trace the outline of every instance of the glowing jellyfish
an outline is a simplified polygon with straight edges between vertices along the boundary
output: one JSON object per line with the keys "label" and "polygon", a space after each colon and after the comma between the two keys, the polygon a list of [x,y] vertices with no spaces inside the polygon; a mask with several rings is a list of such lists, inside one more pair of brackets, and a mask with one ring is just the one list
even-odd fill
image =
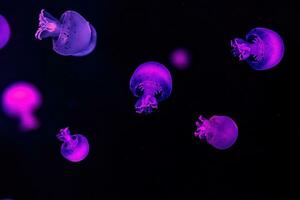
{"label": "glowing jellyfish", "polygon": [[206,139],[207,142],[211,145],[217,149],[222,150],[229,148],[236,142],[238,135],[238,128],[235,122],[230,118],[226,116],[217,116],[215,115],[208,120],[201,116],[199,117],[199,121],[196,122],[197,129],[194,134],[195,136],[200,138],[201,139]]}
{"label": "glowing jellyfish", "polygon": [[89,152],[89,145],[88,141],[86,137],[80,134],[77,134],[71,135],[68,127],[60,130],[60,133],[56,136],[59,140],[64,142],[61,147],[61,153],[63,157],[72,162],[79,162],[86,158]]}
{"label": "glowing jellyfish", "polygon": [[34,116],[34,112],[40,107],[42,102],[42,98],[40,93],[38,89],[33,85],[29,83],[23,82],[17,82],[7,87],[4,92],[2,98],[2,105],[4,110],[7,115],[11,117],[15,117],[19,118],[21,122],[20,125],[20,129],[23,131],[28,131],[39,128],[39,123],[38,119]]}
{"label": "glowing jellyfish", "polygon": [[176,49],[171,53],[170,58],[171,64],[176,68],[182,70],[187,69],[185,68],[189,67],[190,61],[190,56],[189,52],[185,49],[181,48],[177,48],[179,49]]}
{"label": "glowing jellyfish", "polygon": [[256,70],[266,70],[274,67],[279,64],[283,57],[284,53],[284,44],[282,39],[279,34],[269,29],[263,28],[253,28],[246,36],[246,41],[242,39],[238,38],[231,41],[231,45],[233,49],[233,55],[239,58],[239,61],[246,60],[251,67]]}
{"label": "glowing jellyfish", "polygon": [[7,21],[4,17],[0,15],[0,49],[1,49],[8,43],[10,36],[10,29],[9,25]]}
{"label": "glowing jellyfish", "polygon": [[158,108],[158,102],[165,100],[170,96],[172,89],[172,78],[170,73],[168,69],[163,65],[159,63],[155,62],[147,62],[140,65],[135,71],[132,76],[130,80],[130,88],[132,92],[135,96],[139,98],[135,105],[136,112],[139,113],[150,114],[153,110]]}
{"label": "glowing jellyfish", "polygon": [[96,45],[97,38],[97,34],[95,28],[78,13],[74,11],[67,11],[63,13],[59,21],[50,14],[43,9],[39,16],[39,27],[35,35],[37,39],[41,40],[48,37],[52,38],[53,44],[53,50],[59,54],[65,56],[84,56],[92,52]]}

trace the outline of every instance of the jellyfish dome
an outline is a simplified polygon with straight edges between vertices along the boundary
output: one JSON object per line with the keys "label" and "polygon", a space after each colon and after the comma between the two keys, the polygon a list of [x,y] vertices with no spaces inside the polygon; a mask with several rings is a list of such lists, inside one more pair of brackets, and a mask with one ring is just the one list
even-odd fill
{"label": "jellyfish dome", "polygon": [[19,118],[21,122],[20,125],[20,129],[23,131],[29,131],[35,129],[39,127],[39,123],[38,119],[34,116],[34,112],[40,107],[42,102],[42,98],[40,93],[38,89],[33,85],[29,83],[25,82],[17,82],[7,87],[4,92],[2,98],[2,106],[6,114],[11,117],[15,117]]}
{"label": "jellyfish dome", "polygon": [[135,105],[136,112],[139,113],[149,114],[153,112],[153,110],[158,108],[158,102],[165,100],[170,96],[172,89],[172,78],[170,73],[168,69],[163,65],[157,62],[147,62],[140,65],[134,72],[130,80],[130,88],[133,95],[139,98]]}
{"label": "jellyfish dome", "polygon": [[182,70],[186,69],[189,66],[190,62],[190,55],[188,51],[186,49],[182,48],[177,48],[179,49],[176,49],[171,53],[170,58],[171,64],[176,68]]}
{"label": "jellyfish dome", "polygon": [[95,28],[78,13],[74,11],[67,11],[63,13],[59,20],[55,18],[49,13],[42,9],[39,18],[39,27],[35,35],[37,39],[41,40],[48,37],[52,38],[53,44],[53,50],[59,54],[65,56],[84,56],[92,52],[96,46],[97,38],[97,34]]}
{"label": "jellyfish dome", "polygon": [[71,135],[69,128],[65,128],[60,130],[59,134],[56,135],[59,140],[64,142],[61,147],[61,153],[63,157],[72,162],[79,162],[85,159],[87,156],[89,152],[89,145],[88,141],[86,137],[80,134],[77,134]]}
{"label": "jellyfish dome", "polygon": [[0,16],[0,49],[2,49],[8,42],[10,38],[11,33],[9,24],[8,23],[6,19],[1,15]]}
{"label": "jellyfish dome", "polygon": [[246,41],[242,39],[238,38],[231,41],[231,46],[233,49],[232,51],[234,56],[238,57],[240,61],[246,60],[251,67],[256,70],[265,70],[270,69],[274,67],[279,64],[283,57],[284,53],[284,43],[280,35],[272,30],[265,28],[253,28],[246,36]]}
{"label": "jellyfish dome", "polygon": [[196,122],[197,129],[194,134],[195,136],[200,138],[201,139],[206,139],[207,142],[215,148],[221,150],[227,149],[231,147],[236,141],[238,136],[238,128],[235,122],[230,117],[224,116],[219,116],[215,115],[208,120],[201,116],[199,117],[199,121]]}

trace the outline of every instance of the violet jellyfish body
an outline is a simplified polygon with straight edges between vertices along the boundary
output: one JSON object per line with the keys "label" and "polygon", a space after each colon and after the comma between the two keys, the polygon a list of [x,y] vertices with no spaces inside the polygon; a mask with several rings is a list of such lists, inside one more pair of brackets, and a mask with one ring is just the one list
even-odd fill
{"label": "violet jellyfish body", "polygon": [[136,112],[139,113],[150,114],[153,110],[158,108],[158,102],[165,100],[170,96],[172,89],[172,78],[170,73],[168,69],[163,65],[157,62],[147,62],[140,65],[135,71],[132,76],[130,80],[130,87],[131,91],[135,96],[139,98],[135,105]]}
{"label": "violet jellyfish body", "polygon": [[217,149],[222,150],[230,148],[236,141],[238,136],[238,128],[236,124],[230,117],[224,116],[217,116],[215,115],[208,120],[201,116],[199,117],[199,121],[196,122],[197,129],[194,134],[195,136],[200,138],[201,139],[206,139],[207,142],[211,145]]}
{"label": "violet jellyfish body", "polygon": [[59,20],[55,18],[50,14],[43,9],[39,16],[39,27],[35,35],[37,39],[41,40],[48,37],[52,38],[53,44],[53,50],[59,54],[65,56],[84,56],[92,52],[96,46],[97,38],[97,34],[95,28],[78,13],[74,11],[67,11],[63,13]]}
{"label": "violet jellyfish body", "polygon": [[38,89],[33,85],[29,83],[23,82],[18,82],[13,84],[6,88],[3,94],[2,99],[2,106],[6,114],[11,117],[15,117],[19,118],[21,122],[20,125],[20,129],[23,131],[28,131],[39,128],[39,123],[38,119],[34,116],[34,112],[40,107],[42,102],[42,98],[40,93]]}
{"label": "violet jellyfish body", "polygon": [[72,162],[79,162],[86,158],[89,152],[89,145],[88,141],[86,137],[80,134],[77,134],[71,135],[69,128],[65,128],[60,130],[59,134],[56,135],[59,140],[64,142],[61,147],[61,153],[63,157]]}
{"label": "violet jellyfish body", "polygon": [[179,49],[176,49],[171,53],[170,58],[171,64],[176,68],[180,70],[183,70],[189,67],[190,61],[190,55],[188,51],[186,49],[182,48],[177,48]]}
{"label": "violet jellyfish body", "polygon": [[256,70],[265,70],[270,69],[274,67],[279,64],[283,57],[284,53],[284,44],[282,39],[279,34],[270,29],[262,28],[253,28],[246,36],[246,41],[242,39],[238,38],[231,41],[231,46],[233,49],[233,55],[239,58],[239,60],[246,60],[251,67]]}
{"label": "violet jellyfish body", "polygon": [[9,40],[11,32],[10,29],[10,27],[6,19],[1,15],[0,16],[0,48],[1,50],[4,46],[5,47]]}

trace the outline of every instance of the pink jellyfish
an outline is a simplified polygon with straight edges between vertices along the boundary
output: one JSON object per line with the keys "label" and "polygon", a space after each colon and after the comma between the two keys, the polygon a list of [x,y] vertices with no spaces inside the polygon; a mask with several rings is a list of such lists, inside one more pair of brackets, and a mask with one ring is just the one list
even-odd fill
{"label": "pink jellyfish", "polygon": [[80,134],[71,135],[71,134],[68,127],[67,128],[61,129],[57,137],[59,140],[64,142],[61,147],[61,153],[63,157],[72,162],[79,162],[86,158],[89,152],[89,145],[88,141],[86,137]]}
{"label": "pink jellyfish", "polygon": [[7,21],[4,17],[0,15],[0,49],[1,49],[8,43],[10,36],[10,29],[9,25]]}
{"label": "pink jellyfish", "polygon": [[38,119],[34,116],[34,112],[40,107],[42,102],[42,98],[40,93],[38,89],[33,85],[29,83],[25,82],[17,82],[7,87],[4,92],[2,98],[2,105],[4,110],[7,115],[11,117],[15,117],[19,118],[21,122],[20,125],[20,129],[23,131],[28,131],[39,128],[39,123]]}
{"label": "pink jellyfish", "polygon": [[197,129],[194,134],[195,136],[200,138],[201,139],[206,139],[207,142],[211,145],[217,149],[222,150],[229,148],[235,143],[238,136],[238,128],[236,124],[230,117],[224,116],[219,116],[215,115],[208,120],[201,116],[199,117],[199,121],[196,122]]}
{"label": "pink jellyfish", "polygon": [[246,36],[246,41],[240,38],[236,38],[231,41],[231,46],[233,49],[232,51],[234,56],[239,58],[240,61],[246,60],[251,67],[256,70],[267,70],[272,68],[278,65],[281,61],[284,55],[284,43],[280,35],[276,32],[272,30],[265,28],[258,27],[253,29],[248,32]]}
{"label": "pink jellyfish", "polygon": [[182,48],[177,48],[179,49],[176,49],[171,53],[170,58],[171,64],[176,68],[182,70],[187,69],[185,68],[189,67],[190,61],[190,55],[188,51],[186,49]]}

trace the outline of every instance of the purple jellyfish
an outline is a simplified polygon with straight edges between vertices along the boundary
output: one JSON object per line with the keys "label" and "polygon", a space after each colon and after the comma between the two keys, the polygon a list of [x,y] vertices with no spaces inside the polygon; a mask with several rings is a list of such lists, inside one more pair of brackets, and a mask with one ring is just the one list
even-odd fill
{"label": "purple jellyfish", "polygon": [[253,28],[246,36],[246,41],[242,39],[238,38],[231,41],[231,45],[234,56],[239,58],[239,61],[246,60],[251,67],[256,70],[266,70],[274,67],[279,64],[283,57],[284,53],[284,44],[282,39],[279,34],[269,29],[263,28]]}
{"label": "purple jellyfish", "polygon": [[238,136],[238,128],[235,122],[230,118],[226,116],[217,116],[215,115],[208,120],[201,116],[199,117],[199,121],[196,122],[197,129],[194,134],[195,136],[200,138],[201,139],[206,139],[208,143],[217,149],[222,150],[226,149],[230,147],[235,143]]}
{"label": "purple jellyfish", "polygon": [[10,29],[9,25],[7,21],[4,17],[0,15],[0,49],[1,49],[8,43],[10,36]]}
{"label": "purple jellyfish", "polygon": [[38,119],[34,116],[34,112],[40,107],[42,102],[42,98],[40,93],[38,89],[33,85],[29,83],[23,82],[18,82],[13,84],[6,88],[3,94],[2,99],[2,105],[4,110],[7,115],[11,117],[15,117],[19,118],[21,122],[20,125],[20,129],[23,131],[28,131],[39,128],[39,123]]}
{"label": "purple jellyfish", "polygon": [[189,66],[190,62],[190,56],[189,52],[185,49],[181,48],[177,49],[176,49],[171,53],[170,58],[171,64],[178,69],[183,70],[187,68]]}
{"label": "purple jellyfish", "polygon": [[166,99],[170,96],[172,89],[172,78],[170,73],[167,68],[163,65],[159,63],[155,62],[147,62],[140,65],[135,71],[132,76],[130,80],[130,87],[131,91],[135,96],[139,98],[135,105],[136,112],[139,113],[150,114],[153,110],[158,108],[158,102],[162,101]]}
{"label": "purple jellyfish", "polygon": [[60,130],[59,134],[56,135],[59,140],[64,142],[61,147],[61,153],[63,157],[72,162],[79,162],[86,158],[89,152],[89,145],[88,141],[86,137],[80,134],[71,135],[69,128],[65,128]]}
{"label": "purple jellyfish", "polygon": [[53,42],[53,50],[59,54],[65,56],[84,56],[92,52],[96,45],[97,38],[97,34],[95,28],[78,13],[74,11],[67,11],[63,13],[59,21],[50,14],[43,9],[39,16],[39,27],[35,35],[37,39],[41,40],[45,38],[51,37]]}

